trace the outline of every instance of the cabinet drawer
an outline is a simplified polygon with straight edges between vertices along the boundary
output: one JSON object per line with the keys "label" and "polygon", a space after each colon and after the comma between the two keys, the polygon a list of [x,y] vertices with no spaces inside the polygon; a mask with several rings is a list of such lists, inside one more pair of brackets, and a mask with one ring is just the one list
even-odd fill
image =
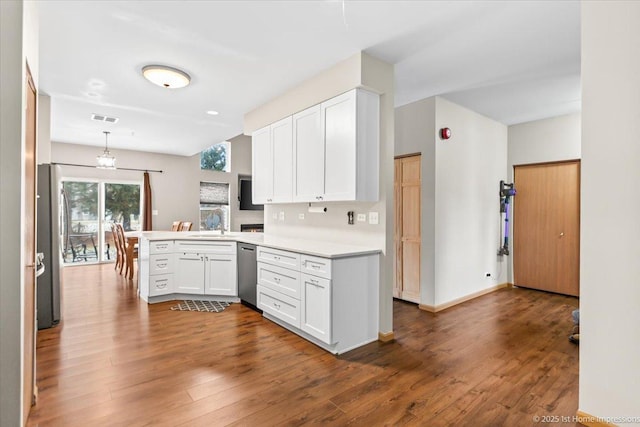
{"label": "cabinet drawer", "polygon": [[292,270],[260,262],[258,262],[258,284],[259,284],[287,295],[299,300],[300,298],[300,273]]}
{"label": "cabinet drawer", "polygon": [[175,248],[176,252],[186,252],[209,253],[232,254],[236,254],[236,242],[209,240],[196,240],[192,241],[175,241]]}
{"label": "cabinet drawer", "polygon": [[173,266],[174,258],[173,254],[158,254],[154,255],[150,255],[149,264],[149,274],[153,275],[162,274],[173,273]]}
{"label": "cabinet drawer", "polygon": [[151,276],[149,279],[149,296],[154,296],[168,294],[173,292],[173,274],[165,274],[161,275]]}
{"label": "cabinet drawer", "polygon": [[173,252],[174,242],[172,241],[151,241],[149,244],[149,252],[151,255],[156,254],[164,254]]}
{"label": "cabinet drawer", "polygon": [[306,273],[317,276],[326,278],[331,280],[331,260],[326,258],[317,257],[308,255],[301,255],[301,265],[300,272]]}
{"label": "cabinet drawer", "polygon": [[264,247],[258,247],[257,260],[263,262],[299,271],[300,261],[300,255],[295,253]]}
{"label": "cabinet drawer", "polygon": [[297,328],[300,328],[300,302],[297,300],[273,290],[260,285],[257,285],[257,296],[258,308],[271,315]]}

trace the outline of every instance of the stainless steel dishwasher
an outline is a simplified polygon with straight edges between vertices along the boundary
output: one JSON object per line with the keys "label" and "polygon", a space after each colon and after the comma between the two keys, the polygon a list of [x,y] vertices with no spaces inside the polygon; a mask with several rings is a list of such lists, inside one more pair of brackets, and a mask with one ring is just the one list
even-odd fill
{"label": "stainless steel dishwasher", "polygon": [[237,247],[238,271],[238,293],[242,303],[260,312],[262,311],[257,308],[257,274],[256,245],[238,242]]}

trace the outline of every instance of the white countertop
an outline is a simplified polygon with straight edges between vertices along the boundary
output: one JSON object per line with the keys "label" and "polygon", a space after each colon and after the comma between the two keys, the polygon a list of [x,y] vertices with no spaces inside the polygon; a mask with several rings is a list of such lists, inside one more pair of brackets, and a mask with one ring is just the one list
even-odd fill
{"label": "white countertop", "polygon": [[382,251],[378,248],[331,242],[274,236],[262,233],[244,232],[229,232],[221,236],[219,232],[204,231],[184,232],[158,231],[147,231],[140,233],[140,237],[151,241],[164,240],[192,240],[205,241],[209,240],[214,241],[234,241],[252,244],[328,258],[339,258],[380,253]]}

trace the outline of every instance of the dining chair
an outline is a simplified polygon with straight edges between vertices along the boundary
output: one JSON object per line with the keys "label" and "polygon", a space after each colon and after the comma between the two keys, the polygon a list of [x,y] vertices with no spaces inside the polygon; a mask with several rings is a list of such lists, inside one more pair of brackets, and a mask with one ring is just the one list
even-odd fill
{"label": "dining chair", "polygon": [[182,222],[180,226],[179,231],[191,231],[192,226],[192,222]]}
{"label": "dining chair", "polygon": [[180,231],[180,227],[182,223],[181,221],[174,221],[172,224],[171,231]]}
{"label": "dining chair", "polygon": [[127,262],[126,251],[126,240],[124,236],[124,230],[121,224],[117,223],[113,223],[116,231],[116,240],[118,256],[120,260],[119,267],[119,274],[123,275],[123,270],[124,270]]}
{"label": "dining chair", "polygon": [[[133,246],[129,243],[127,243],[127,240],[124,234],[124,230],[121,224],[117,223],[116,225],[118,232],[119,238],[123,244],[122,245],[124,256],[124,264],[126,265],[125,272],[125,277],[132,278],[133,274],[133,260],[138,258],[138,250],[137,246]],[[121,266],[120,274],[122,274],[122,268]]]}
{"label": "dining chair", "polygon": [[124,252],[122,248],[122,244],[120,240],[119,235],[117,228],[116,223],[111,223],[111,227],[114,243],[116,250],[116,260],[114,268],[116,271],[120,266],[120,275],[124,264]]}

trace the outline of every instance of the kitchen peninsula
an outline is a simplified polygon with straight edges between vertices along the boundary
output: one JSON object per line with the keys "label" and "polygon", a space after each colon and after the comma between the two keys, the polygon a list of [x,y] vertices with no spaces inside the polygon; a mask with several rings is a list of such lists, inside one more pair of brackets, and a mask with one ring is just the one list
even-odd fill
{"label": "kitchen peninsula", "polygon": [[212,232],[142,232],[139,245],[139,291],[141,298],[150,303],[172,300],[189,299],[238,302],[237,273],[237,242],[257,245],[257,307],[262,310],[264,317],[288,329],[333,353],[341,353],[378,339],[379,249],[336,243],[270,236],[259,233],[229,233],[222,235]]}

